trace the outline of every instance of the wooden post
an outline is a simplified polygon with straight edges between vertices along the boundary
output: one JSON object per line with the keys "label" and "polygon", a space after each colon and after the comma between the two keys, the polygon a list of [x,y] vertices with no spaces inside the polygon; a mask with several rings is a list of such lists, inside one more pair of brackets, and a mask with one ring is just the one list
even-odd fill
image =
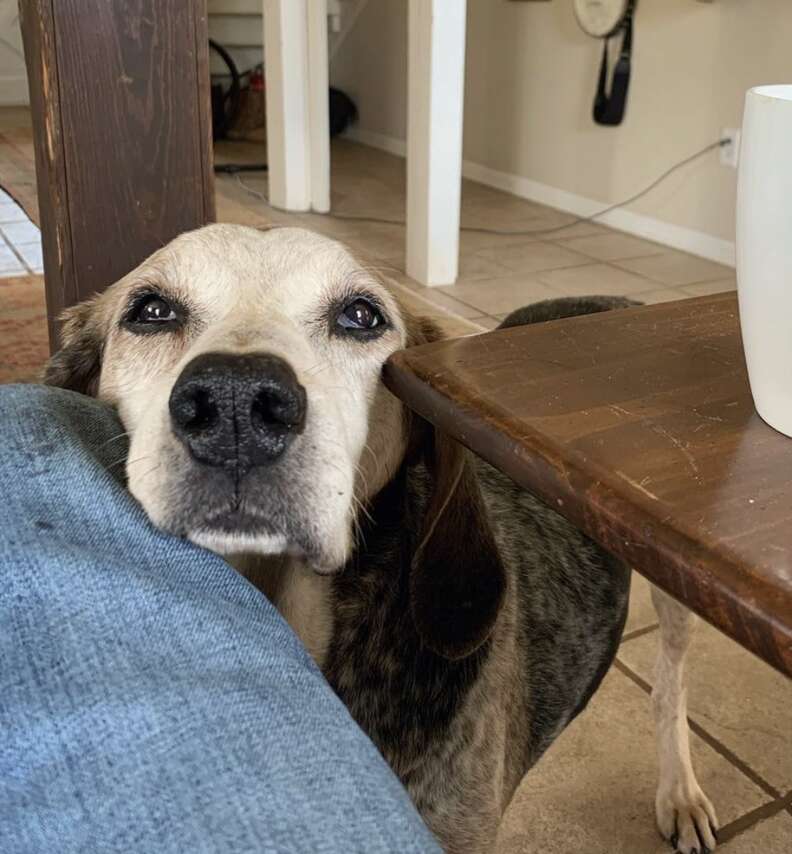
{"label": "wooden post", "polygon": [[214,219],[208,36],[205,1],[193,0],[20,0],[20,16],[29,79],[51,347],[58,347],[58,315],[66,307],[107,287],[176,235]]}

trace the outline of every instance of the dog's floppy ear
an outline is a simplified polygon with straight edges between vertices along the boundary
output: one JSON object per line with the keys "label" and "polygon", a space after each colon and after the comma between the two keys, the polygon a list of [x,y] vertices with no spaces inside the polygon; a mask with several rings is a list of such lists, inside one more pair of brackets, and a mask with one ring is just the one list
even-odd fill
{"label": "dog's floppy ear", "polygon": [[434,483],[418,548],[414,555],[410,577],[410,597],[413,620],[424,643],[437,654],[449,659],[459,659],[471,654],[487,640],[495,624],[505,592],[506,576],[487,517],[470,453],[460,445],[438,431],[433,431],[428,467]]}
{"label": "dog's floppy ear", "polygon": [[61,349],[50,358],[44,370],[44,383],[92,396],[97,395],[103,345],[103,336],[98,319],[97,305],[98,297],[93,298],[66,309],[61,316]]}
{"label": "dog's floppy ear", "polygon": [[[449,659],[459,659],[470,655],[487,640],[495,624],[506,588],[506,576],[487,517],[470,453],[462,446],[414,415],[408,456],[418,453],[424,458],[432,483],[432,490],[410,572],[410,605],[415,626],[424,644],[437,654]],[[408,346],[439,340],[444,335],[431,320],[420,318],[408,322]]]}

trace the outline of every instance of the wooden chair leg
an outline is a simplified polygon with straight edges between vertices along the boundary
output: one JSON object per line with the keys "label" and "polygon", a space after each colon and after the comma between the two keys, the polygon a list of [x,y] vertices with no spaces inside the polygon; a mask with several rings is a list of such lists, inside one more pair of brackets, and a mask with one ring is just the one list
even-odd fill
{"label": "wooden chair leg", "polygon": [[66,307],[107,287],[176,235],[214,219],[208,36],[205,2],[189,0],[20,0],[20,15],[29,79],[51,348],[58,349],[58,315]]}

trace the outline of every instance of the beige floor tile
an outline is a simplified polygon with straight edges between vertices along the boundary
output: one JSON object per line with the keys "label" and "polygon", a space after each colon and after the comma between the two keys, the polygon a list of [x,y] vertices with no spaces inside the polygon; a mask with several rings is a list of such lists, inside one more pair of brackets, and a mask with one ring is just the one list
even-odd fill
{"label": "beige floor tile", "polygon": [[612,233],[612,229],[591,221],[576,222],[572,217],[571,224],[567,226],[554,228],[552,232],[544,235],[544,239],[551,240],[557,240],[566,238],[581,237],[601,234]]}
{"label": "beige floor tile", "polygon": [[462,204],[472,207],[478,206],[508,211],[521,210],[544,211],[548,208],[529,200],[518,197],[499,189],[465,178],[462,182],[461,194]]}
{"label": "beige floor tile", "polygon": [[437,289],[477,309],[479,313],[494,315],[504,314],[524,305],[551,297],[555,295],[550,289],[536,280],[536,278],[520,274],[511,275],[485,280],[461,281],[454,285],[441,287]]}
{"label": "beige floor tile", "polygon": [[[495,261],[475,253],[460,253],[458,275],[459,280],[487,279],[510,274],[511,270]],[[395,256],[381,259],[394,269],[404,271],[405,265],[405,256]]]}
{"label": "beige floor tile", "polygon": [[429,315],[438,325],[447,337],[452,338],[480,334],[487,331],[483,326],[479,325],[478,320],[469,321],[461,319],[451,315],[446,314],[444,315]]}
{"label": "beige floor tile", "polygon": [[[428,299],[425,295],[398,282],[392,280],[390,286],[394,294],[404,308],[415,316],[430,317],[438,321],[447,334],[460,335],[469,334],[482,331],[484,327],[475,319],[469,319],[439,304]],[[454,302],[449,299],[449,303]]]}
{"label": "beige floor tile", "polygon": [[361,227],[359,222],[334,216],[306,213],[296,216],[299,225],[345,243],[348,237],[358,235]]}
{"label": "beige floor tile", "polygon": [[468,249],[476,249],[527,242],[542,241],[556,242],[569,238],[593,236],[612,233],[607,227],[592,223],[579,223],[570,215],[544,208],[542,215],[535,215],[530,219],[519,221],[507,217],[497,224],[492,221],[496,218],[496,212],[481,214],[474,222],[472,216],[466,221],[463,214],[463,226],[474,226],[475,229],[463,227],[461,237],[470,236]]}
{"label": "beige floor tile", "polygon": [[474,318],[472,321],[484,327],[488,331],[496,329],[500,323],[500,318],[485,315],[480,317]]}
{"label": "beige floor tile", "polygon": [[560,268],[566,268],[590,263],[590,259],[586,256],[552,243],[534,241],[493,249],[484,249],[479,251],[478,255],[493,260],[515,272],[524,273],[532,273]]}
{"label": "beige floor tile", "polygon": [[[544,852],[599,854],[668,854],[671,850],[655,829],[653,806],[657,772],[650,698],[621,672],[612,669],[587,709],[568,728],[524,780],[503,820],[497,854],[536,854]],[[691,748],[700,783],[715,804],[722,825],[769,800],[763,792],[696,736],[691,737]]]}
{"label": "beige floor tile", "polygon": [[690,298],[690,294],[686,293],[682,288],[664,288],[641,293],[638,299],[645,304],[654,304],[673,301]]}
{"label": "beige floor tile", "polygon": [[508,267],[494,259],[480,253],[466,254],[460,254],[459,263],[458,279],[465,280],[483,278],[494,278],[504,275],[508,275],[511,271]]}
{"label": "beige floor tile", "polygon": [[630,601],[628,616],[624,632],[628,633],[657,623],[657,616],[651,600],[651,585],[645,578],[636,572],[632,574]]}
{"label": "beige floor tile", "polygon": [[723,265],[678,251],[668,250],[658,255],[615,262],[617,266],[644,276],[663,285],[682,286],[729,277],[732,271]]}
{"label": "beige floor tile", "polygon": [[746,830],[715,850],[731,854],[787,854],[792,848],[792,816],[787,811],[782,811]]}
{"label": "beige floor tile", "polygon": [[400,225],[362,224],[355,231],[344,238],[344,242],[354,249],[364,250],[367,254],[384,259],[393,258],[403,258],[405,254],[405,227]]}
{"label": "beige floor tile", "polygon": [[[271,208],[259,199],[251,195],[236,183],[233,178],[226,176],[216,176],[215,183],[216,192],[215,196],[217,217],[218,222],[236,223],[253,227],[263,227],[276,224],[289,224],[295,221],[295,215]],[[256,181],[254,191],[265,195],[266,182]]]}
{"label": "beige floor tile", "polygon": [[[539,236],[535,237],[514,233],[496,234],[489,232],[462,230],[460,234],[460,256],[475,254],[484,249],[491,249],[496,250],[506,247],[523,244],[540,240]],[[503,231],[510,231],[509,228]],[[492,256],[497,258],[496,254]]]}
{"label": "beige floor tile", "polygon": [[535,278],[551,287],[555,295],[573,296],[588,295],[628,295],[639,294],[653,289],[653,283],[645,278],[607,264],[590,264],[585,266],[538,273]]}
{"label": "beige floor tile", "polygon": [[[688,658],[689,715],[777,789],[785,792],[792,789],[792,683],[713,628],[701,623]],[[641,636],[621,647],[620,658],[650,684],[653,678],[654,638]]]}
{"label": "beige floor tile", "polygon": [[702,282],[686,286],[682,289],[688,296],[703,296],[736,290],[736,277],[734,276],[709,282]]}
{"label": "beige floor tile", "polygon": [[[468,319],[481,316],[483,312],[479,309],[460,301],[449,295],[437,287],[426,287],[405,276],[401,276],[390,276],[391,280],[396,282],[435,306]],[[486,287],[486,283],[482,283],[482,287]]]}
{"label": "beige floor tile", "polygon": [[574,251],[582,253],[597,260],[608,261],[650,256],[663,253],[667,247],[619,232],[613,232],[605,234],[561,240],[559,244]]}

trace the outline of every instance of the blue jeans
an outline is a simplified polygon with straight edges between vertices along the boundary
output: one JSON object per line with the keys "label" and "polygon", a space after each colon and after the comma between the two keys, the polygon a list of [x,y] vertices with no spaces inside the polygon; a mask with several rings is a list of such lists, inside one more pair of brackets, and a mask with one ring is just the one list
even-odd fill
{"label": "blue jeans", "polygon": [[392,772],[334,695],[290,628],[262,595],[218,556],[155,530],[122,483],[125,442],[120,424],[108,406],[72,393],[35,386],[0,386],[0,852],[6,854],[85,852],[419,852],[439,850]]}

